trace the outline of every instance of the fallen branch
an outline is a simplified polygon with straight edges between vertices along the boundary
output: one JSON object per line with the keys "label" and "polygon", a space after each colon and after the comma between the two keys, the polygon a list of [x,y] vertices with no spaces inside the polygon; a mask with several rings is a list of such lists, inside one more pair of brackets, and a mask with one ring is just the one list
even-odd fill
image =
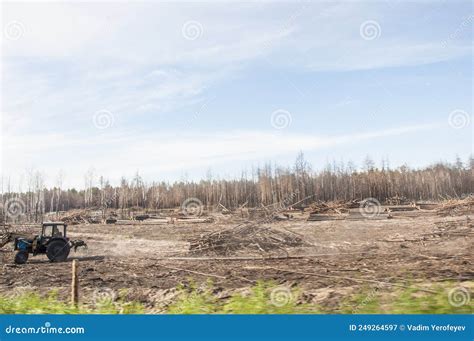
{"label": "fallen branch", "polygon": [[[228,279],[227,277],[218,275],[200,272],[192,270],[179,268],[166,266],[161,264],[157,265],[171,270],[188,272],[191,273],[204,276],[217,278],[222,279]],[[246,281],[250,283],[256,283],[256,281],[240,276],[236,275],[232,275],[232,277],[233,277]]]}
{"label": "fallen branch", "polygon": [[213,277],[221,279],[226,279],[228,278],[223,276],[212,274],[204,273],[192,270],[179,268],[166,266],[161,264],[157,264],[157,265],[171,270],[188,272],[191,273],[195,274],[209,277]]}

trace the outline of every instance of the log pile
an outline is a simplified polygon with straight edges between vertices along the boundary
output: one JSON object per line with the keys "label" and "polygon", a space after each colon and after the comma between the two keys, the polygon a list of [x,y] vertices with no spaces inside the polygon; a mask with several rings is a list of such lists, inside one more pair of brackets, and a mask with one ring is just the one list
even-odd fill
{"label": "log pile", "polygon": [[10,231],[7,229],[0,234],[0,248],[1,248],[18,237],[23,237],[27,238],[32,236],[31,234],[24,231]]}
{"label": "log pile", "polygon": [[327,202],[320,201],[313,203],[310,207],[311,209],[310,214],[343,214],[348,213],[351,208],[358,208],[360,205],[360,203],[356,201],[351,201],[347,202],[341,201],[337,201]]}
{"label": "log pile", "polygon": [[435,210],[439,208],[440,206],[440,204],[439,203],[429,202],[417,202],[416,205],[421,210]]}
{"label": "log pile", "polygon": [[61,221],[69,225],[86,224],[97,224],[101,223],[101,221],[100,217],[96,217],[91,215],[88,211],[82,210],[75,210],[68,212],[60,218]]}
{"label": "log pile", "polygon": [[399,196],[397,195],[395,196],[394,196],[385,200],[385,204],[392,206],[409,205],[413,203],[410,200],[403,196]]}
{"label": "log pile", "polygon": [[5,245],[11,241],[11,234],[7,232],[5,232],[0,235],[0,248],[1,248]]}
{"label": "log pile", "polygon": [[308,221],[315,221],[338,220],[342,220],[346,218],[352,209],[357,208],[361,205],[358,201],[353,200],[348,202],[342,201],[334,201],[328,202],[318,201],[310,205],[310,213]]}
{"label": "log pile", "polygon": [[248,254],[254,252],[267,254],[273,252],[286,252],[286,247],[294,247],[306,245],[299,235],[290,232],[282,231],[272,228],[259,226],[255,224],[246,223],[236,227],[217,232],[208,233],[195,240],[191,241],[190,252],[194,255],[207,255],[228,256],[243,253]]}

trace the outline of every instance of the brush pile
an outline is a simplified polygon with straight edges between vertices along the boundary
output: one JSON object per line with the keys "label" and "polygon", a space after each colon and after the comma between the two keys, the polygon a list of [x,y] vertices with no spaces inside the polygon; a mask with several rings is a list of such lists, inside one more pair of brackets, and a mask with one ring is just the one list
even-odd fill
{"label": "brush pile", "polygon": [[208,255],[227,256],[239,254],[247,254],[254,252],[260,253],[285,252],[287,255],[286,248],[291,247],[303,246],[305,244],[301,237],[291,232],[283,231],[268,227],[262,227],[250,223],[246,223],[236,227],[217,232],[208,233],[195,240],[191,241],[190,250],[192,254],[199,255]]}
{"label": "brush pile", "polygon": [[456,216],[463,215],[474,214],[474,195],[470,195],[463,199],[453,199],[443,202],[437,210],[437,214],[444,217],[447,216]]}

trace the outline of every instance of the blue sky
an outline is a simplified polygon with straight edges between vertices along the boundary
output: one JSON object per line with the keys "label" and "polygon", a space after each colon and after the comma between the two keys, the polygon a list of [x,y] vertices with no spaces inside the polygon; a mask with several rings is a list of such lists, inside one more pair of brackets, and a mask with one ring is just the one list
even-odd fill
{"label": "blue sky", "polygon": [[368,154],[378,163],[382,158],[389,159],[392,166],[404,164],[419,167],[441,160],[453,161],[457,154],[465,160],[472,152],[472,36],[473,10],[471,1],[387,1],[305,2],[142,2],[67,3],[17,2],[4,3],[2,10],[2,174],[21,186],[25,186],[24,173],[30,169],[43,171],[48,186],[54,185],[59,170],[65,172],[65,186],[83,186],[85,173],[90,169],[116,183],[123,176],[131,177],[137,170],[148,180],[201,179],[209,169],[223,178],[239,175],[241,170],[270,161],[286,166],[292,164],[300,149],[317,170],[328,161],[353,161],[359,166]]}

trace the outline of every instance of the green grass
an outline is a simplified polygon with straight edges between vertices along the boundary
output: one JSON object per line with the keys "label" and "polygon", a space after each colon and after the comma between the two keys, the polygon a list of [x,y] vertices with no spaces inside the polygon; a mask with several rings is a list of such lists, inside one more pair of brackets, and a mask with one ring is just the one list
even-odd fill
{"label": "green grass", "polygon": [[[178,297],[172,304],[168,306],[165,312],[169,314],[319,314],[323,313],[370,314],[473,314],[473,302],[466,296],[465,304],[456,307],[448,301],[449,292],[460,286],[455,283],[448,283],[433,285],[425,288],[435,292],[431,293],[418,290],[414,286],[407,288],[367,287],[342,301],[338,307],[322,307],[310,304],[302,304],[300,298],[300,291],[296,288],[291,289],[277,286],[273,283],[262,281],[250,288],[248,292],[242,293],[236,293],[229,297],[222,298],[211,282],[199,289],[194,283],[188,287],[180,286]],[[0,295],[0,314],[138,314],[148,312],[141,304],[124,300],[126,296],[123,291],[117,300],[98,302],[92,306],[84,305],[74,306],[58,299],[56,292],[52,291],[45,296],[30,292],[22,295],[13,297]],[[464,284],[466,289],[472,287],[471,282]]]}
{"label": "green grass", "polygon": [[144,309],[141,305],[134,302],[126,302],[120,299],[116,302],[107,301],[99,302],[93,307],[82,305],[75,306],[71,304],[59,300],[55,291],[51,291],[48,295],[42,297],[39,294],[30,292],[19,296],[12,297],[4,296],[0,296],[0,314],[134,314],[143,313]]}
{"label": "green grass", "polygon": [[449,298],[451,290],[457,290],[459,285],[452,283],[432,285],[427,289],[434,292],[434,293],[417,290],[414,286],[392,290],[372,288],[368,288],[344,301],[341,307],[341,312],[348,314],[356,313],[359,314],[473,314],[473,303],[469,295],[460,298],[466,299],[463,305],[457,306],[450,304]]}
{"label": "green grass", "polygon": [[258,282],[246,295],[240,294],[235,294],[228,298],[220,301],[213,292],[212,284],[208,284],[204,289],[199,290],[193,285],[188,289],[180,288],[180,293],[178,299],[175,303],[168,307],[167,313],[174,314],[301,314],[316,313],[320,312],[315,305],[303,304],[296,304],[299,294],[297,290],[277,286],[270,282]]}
{"label": "green grass", "polygon": [[218,298],[212,293],[212,284],[209,283],[203,290],[198,290],[193,282],[191,284],[189,289],[187,289],[183,286],[178,287],[179,292],[178,299],[173,304],[168,307],[167,313],[174,314],[210,314],[215,313],[216,309],[219,304]]}

